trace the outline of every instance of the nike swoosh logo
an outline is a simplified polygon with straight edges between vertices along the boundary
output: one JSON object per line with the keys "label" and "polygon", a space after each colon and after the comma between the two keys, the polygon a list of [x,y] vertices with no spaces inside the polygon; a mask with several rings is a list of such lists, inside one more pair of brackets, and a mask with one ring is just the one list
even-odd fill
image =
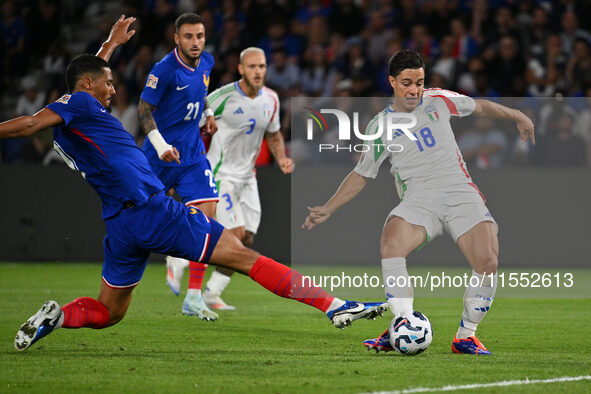
{"label": "nike swoosh logo", "polygon": [[106,113],[106,110],[104,109],[99,110],[104,113]]}
{"label": "nike swoosh logo", "polygon": [[190,85],[186,85],[182,87],[178,86],[176,88],[177,92],[178,91],[182,90],[188,87]]}

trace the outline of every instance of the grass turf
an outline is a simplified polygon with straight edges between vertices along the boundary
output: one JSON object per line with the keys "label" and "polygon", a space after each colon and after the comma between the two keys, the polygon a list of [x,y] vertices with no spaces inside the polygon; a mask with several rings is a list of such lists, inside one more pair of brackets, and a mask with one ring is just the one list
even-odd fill
{"label": "grass turf", "polygon": [[[234,392],[305,393],[328,392],[346,393],[492,382],[517,379],[542,379],[565,376],[589,375],[591,368],[590,336],[591,316],[591,298],[498,298],[479,330],[479,337],[493,354],[492,358],[451,354],[450,346],[462,309],[461,298],[418,298],[414,307],[430,317],[434,330],[434,341],[426,352],[415,357],[406,357],[390,353],[377,354],[365,351],[361,344],[364,339],[376,336],[386,329],[390,319],[389,314],[375,321],[359,321],[343,331],[335,329],[319,311],[299,303],[274,296],[246,277],[235,276],[224,298],[239,309],[235,312],[220,312],[221,318],[214,323],[180,315],[182,297],[174,297],[164,282],[165,266],[160,264],[150,264],[142,281],[136,289],[128,314],[120,324],[103,330],[58,330],[23,353],[17,352],[12,345],[17,328],[48,299],[54,299],[63,304],[80,296],[96,297],[100,283],[100,264],[0,264],[1,289],[0,360],[0,392]],[[591,381],[481,389],[476,392],[591,392]]]}

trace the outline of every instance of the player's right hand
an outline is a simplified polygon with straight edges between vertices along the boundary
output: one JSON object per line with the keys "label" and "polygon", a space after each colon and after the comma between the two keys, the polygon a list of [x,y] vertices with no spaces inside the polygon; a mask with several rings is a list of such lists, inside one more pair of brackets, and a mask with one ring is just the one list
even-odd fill
{"label": "player's right hand", "polygon": [[323,206],[318,206],[316,207],[307,207],[309,214],[302,226],[303,229],[310,229],[317,225],[322,223],[326,221],[330,217],[331,213],[329,209]]}
{"label": "player's right hand", "polygon": [[180,159],[180,155],[176,147],[172,146],[171,147],[172,149],[165,152],[159,157],[162,161],[169,162],[175,161],[178,163],[176,164],[181,164]]}
{"label": "player's right hand", "polygon": [[131,17],[125,18],[125,15],[121,15],[121,16],[118,20],[112,27],[107,41],[111,41],[118,46],[124,44],[129,41],[136,31],[132,30],[128,31],[129,26],[137,19],[135,17]]}

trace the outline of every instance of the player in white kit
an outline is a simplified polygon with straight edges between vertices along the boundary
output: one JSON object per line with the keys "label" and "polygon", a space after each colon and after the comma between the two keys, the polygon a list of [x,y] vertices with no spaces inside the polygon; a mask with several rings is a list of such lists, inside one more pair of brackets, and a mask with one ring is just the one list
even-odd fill
{"label": "player in white kit", "polygon": [[[207,157],[212,167],[220,199],[216,212],[216,219],[239,238],[245,246],[251,246],[260,223],[261,211],[255,169],[255,162],[258,156],[263,138],[267,141],[268,146],[283,173],[290,174],[293,168],[292,160],[286,156],[283,136],[280,131],[279,102],[277,94],[272,90],[264,86],[266,70],[266,58],[263,50],[253,47],[242,50],[238,70],[242,78],[238,81],[225,85],[208,95],[207,100],[213,111],[219,129],[212,138]],[[210,308],[221,310],[233,310],[236,308],[227,304],[219,297],[228,284],[233,271],[221,268],[214,271],[203,294],[204,300]]]}
{"label": "player in white kit", "polygon": [[[498,252],[497,225],[485,204],[485,199],[472,180],[456,143],[450,123],[450,116],[472,115],[511,120],[515,122],[522,140],[534,142],[534,126],[530,119],[520,111],[485,100],[474,100],[469,97],[442,89],[424,89],[425,66],[419,54],[411,50],[401,50],[389,60],[389,80],[394,92],[394,102],[389,105],[368,124],[365,134],[376,134],[380,117],[391,116],[394,122],[400,124],[408,123],[407,114],[414,114],[417,124],[406,130],[417,139],[412,139],[400,130],[389,141],[385,132],[381,139],[372,142],[374,149],[363,154],[354,170],[346,177],[333,197],[323,206],[309,208],[309,215],[302,227],[308,229],[327,220],[333,212],[352,199],[364,188],[369,178],[375,178],[383,161],[389,159],[401,202],[389,214],[384,225],[380,243],[385,291],[389,306],[394,315],[401,317],[410,316],[413,311],[413,290],[409,283],[405,257],[445,231],[452,237],[474,270],[464,295],[464,310],[458,331],[452,342],[453,352],[484,355],[491,354],[474,335],[476,328],[492,304],[497,283]],[[366,348],[391,351],[387,330],[380,337],[364,341]],[[396,287],[395,283],[407,283],[406,287]]]}

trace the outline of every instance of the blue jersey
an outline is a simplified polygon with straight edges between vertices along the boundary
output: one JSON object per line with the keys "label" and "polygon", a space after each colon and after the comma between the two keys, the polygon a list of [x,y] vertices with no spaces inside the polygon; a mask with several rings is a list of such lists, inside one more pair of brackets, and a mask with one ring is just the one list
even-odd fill
{"label": "blue jersey", "polygon": [[153,172],[142,150],[138,148],[132,136],[125,130],[120,121],[115,118],[92,96],[84,91],[65,95],[47,107],[61,117],[65,123],[61,126],[54,128],[54,147],[71,168],[80,171],[88,183],[95,189],[102,201],[102,218],[107,219],[116,215],[130,202],[138,206],[144,205],[153,194],[163,190],[164,186]]}
{"label": "blue jersey", "polygon": [[[154,66],[147,78],[145,86],[141,95],[141,99],[156,107],[153,115],[159,130],[166,141],[178,149],[182,165],[188,165],[207,160],[205,148],[199,132],[199,123],[207,94],[210,73],[214,63],[213,56],[206,52],[202,52],[198,66],[193,68],[185,64],[178,55],[176,48]],[[147,138],[143,147],[150,164],[158,166],[179,166],[176,162],[165,162],[160,160],[154,148]]]}

